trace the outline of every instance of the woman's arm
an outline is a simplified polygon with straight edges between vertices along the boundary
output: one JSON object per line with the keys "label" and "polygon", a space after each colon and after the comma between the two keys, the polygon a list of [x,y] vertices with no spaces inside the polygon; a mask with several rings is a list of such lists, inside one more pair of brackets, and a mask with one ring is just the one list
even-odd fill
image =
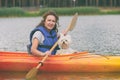
{"label": "woman's arm", "polygon": [[45,56],[47,54],[51,55],[51,52],[50,51],[46,51],[45,53],[42,52],[37,49],[38,48],[39,40],[36,38],[34,38],[32,42],[31,51],[32,54],[36,56]]}
{"label": "woman's arm", "polygon": [[31,51],[33,55],[38,56],[44,56],[46,54],[41,52],[42,51],[37,50],[39,42],[40,41],[36,38],[35,37],[32,41]]}

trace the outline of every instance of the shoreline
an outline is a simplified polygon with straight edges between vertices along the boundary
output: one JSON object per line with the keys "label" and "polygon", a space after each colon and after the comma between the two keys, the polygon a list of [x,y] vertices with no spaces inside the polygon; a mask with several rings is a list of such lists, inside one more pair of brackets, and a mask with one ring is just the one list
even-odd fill
{"label": "shoreline", "polygon": [[49,10],[54,10],[58,15],[63,16],[73,15],[74,13],[78,12],[79,15],[119,15],[120,13],[120,8],[118,7],[112,7],[114,8],[108,7],[79,7],[65,8],[44,8],[32,10],[23,9],[23,8],[14,7],[12,8],[0,8],[0,17],[35,17],[43,15],[44,13],[45,12]]}

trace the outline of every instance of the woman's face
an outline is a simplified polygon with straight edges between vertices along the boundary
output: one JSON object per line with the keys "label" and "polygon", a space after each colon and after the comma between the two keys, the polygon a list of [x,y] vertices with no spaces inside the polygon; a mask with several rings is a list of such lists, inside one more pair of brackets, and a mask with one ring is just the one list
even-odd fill
{"label": "woman's face", "polygon": [[46,19],[44,23],[45,26],[49,31],[53,29],[56,23],[56,20],[55,16],[52,15],[48,15],[46,18]]}

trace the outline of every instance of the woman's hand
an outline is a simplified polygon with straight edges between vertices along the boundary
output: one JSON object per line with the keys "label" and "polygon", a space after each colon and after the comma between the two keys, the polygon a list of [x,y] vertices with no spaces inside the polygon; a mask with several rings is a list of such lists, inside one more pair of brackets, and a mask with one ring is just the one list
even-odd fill
{"label": "woman's hand", "polygon": [[51,51],[47,51],[46,50],[45,55],[51,55]]}
{"label": "woman's hand", "polygon": [[62,33],[63,35],[67,35],[67,34],[66,30],[63,30]]}

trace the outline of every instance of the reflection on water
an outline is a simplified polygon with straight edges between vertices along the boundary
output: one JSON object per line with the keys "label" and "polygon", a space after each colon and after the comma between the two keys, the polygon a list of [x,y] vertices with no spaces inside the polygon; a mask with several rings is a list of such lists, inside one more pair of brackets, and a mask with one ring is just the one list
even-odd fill
{"label": "reflection on water", "polygon": [[[36,79],[33,80],[120,80],[120,73],[39,73],[36,78]],[[0,73],[0,80],[25,80],[25,77],[26,73],[22,73],[12,72],[4,72]]]}
{"label": "reflection on water", "polygon": [[42,79],[43,80],[109,80],[120,79],[119,75],[120,76],[118,73],[62,73],[58,74],[54,73],[50,74],[43,73],[45,74],[41,74],[38,76],[38,80]]}

